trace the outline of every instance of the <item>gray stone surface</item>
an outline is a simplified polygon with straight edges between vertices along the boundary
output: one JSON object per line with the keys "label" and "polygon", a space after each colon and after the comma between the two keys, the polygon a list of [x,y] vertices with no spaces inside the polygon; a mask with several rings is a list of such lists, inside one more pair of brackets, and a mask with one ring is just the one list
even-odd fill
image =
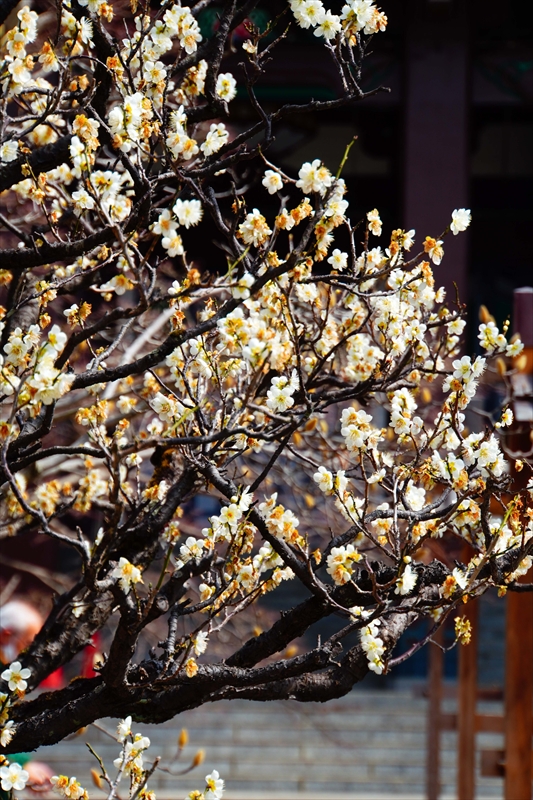
{"label": "gray stone surface", "polygon": [[[205,762],[190,774],[179,777],[157,771],[148,785],[157,792],[158,800],[180,800],[193,788],[203,788],[203,776],[216,767],[227,784],[227,800],[327,800],[339,796],[349,800],[389,800],[396,797],[412,800],[424,797],[426,726],[426,700],[406,684],[399,688],[371,691],[360,688],[345,698],[324,705],[288,703],[254,704],[243,700],[216,704],[185,713],[173,721],[162,726],[134,725],[135,729],[152,739],[151,756],[162,755],[162,764],[171,765],[180,729],[186,726],[190,740],[180,761],[174,765],[175,772],[185,768],[200,747],[206,752]],[[89,771],[95,764],[84,743],[88,740],[110,769],[119,749],[116,742],[92,726],[80,736],[39,752],[38,757],[48,761],[56,771],[76,776],[89,790],[92,798],[105,797],[92,784]],[[443,798],[455,796],[456,737],[452,732],[443,735],[442,758]],[[502,781],[478,777],[478,799],[502,797]],[[501,737],[485,734],[478,737],[479,746],[501,747]],[[102,723],[112,732],[115,728],[115,721],[106,720]],[[497,706],[490,703],[490,711],[497,714]],[[449,711],[453,710],[453,702],[448,700]]]}
{"label": "gray stone surface", "polygon": [[506,602],[502,598],[498,598],[496,591],[492,589],[480,598],[480,609],[478,635],[478,676],[480,685],[493,686],[502,686],[504,681],[505,655],[505,624]]}

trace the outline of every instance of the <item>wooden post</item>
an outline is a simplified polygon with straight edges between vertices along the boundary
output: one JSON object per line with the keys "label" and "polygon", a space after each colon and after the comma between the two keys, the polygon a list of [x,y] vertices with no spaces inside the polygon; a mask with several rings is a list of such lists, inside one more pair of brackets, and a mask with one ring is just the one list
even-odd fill
{"label": "wooden post", "polygon": [[533,594],[529,592],[521,593],[508,592],[507,597],[505,703],[505,800],[531,800],[532,762],[531,752],[533,724]]}
{"label": "wooden post", "polygon": [[[508,592],[507,597],[505,702],[505,800],[531,800],[532,763],[531,750],[533,727],[533,596],[530,592],[522,593]],[[531,391],[533,367],[533,289],[529,286],[514,291],[514,330],[520,334],[525,346],[526,366],[519,374],[513,377],[516,399],[514,405],[515,416],[514,431],[509,437],[511,448],[517,455],[531,450],[530,434],[533,417],[531,401],[527,394]],[[515,474],[515,483],[520,485],[521,473]],[[521,580],[527,582],[531,580],[531,570],[528,576],[522,576]]]}
{"label": "wooden post", "polygon": [[[427,723],[426,777],[427,782],[426,787],[427,800],[438,800],[440,792],[440,744],[441,722],[441,711],[443,688],[444,653],[438,645],[432,644],[429,648],[429,689]],[[444,639],[442,626],[434,636],[435,641],[442,645]]]}
{"label": "wooden post", "polygon": [[458,766],[457,781],[457,792],[458,800],[474,800],[475,794],[475,753],[477,682],[477,641],[478,599],[472,599],[464,608],[464,615],[470,622],[472,626],[472,635],[470,643],[465,646],[459,645],[458,706],[458,717],[457,762]]}

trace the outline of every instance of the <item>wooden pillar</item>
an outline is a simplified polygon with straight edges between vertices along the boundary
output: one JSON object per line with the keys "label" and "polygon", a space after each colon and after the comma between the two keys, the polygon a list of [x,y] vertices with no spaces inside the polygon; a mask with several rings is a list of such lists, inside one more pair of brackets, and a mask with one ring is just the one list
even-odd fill
{"label": "wooden pillar", "polygon": [[[507,597],[505,703],[505,800],[531,800],[533,711],[533,594],[529,592],[521,593],[508,592]],[[527,581],[533,579],[529,574]]]}
{"label": "wooden pillar", "polygon": [[[427,725],[426,776],[426,790],[427,800],[438,800],[440,792],[440,750],[441,712],[443,689],[444,654],[440,647],[432,643],[429,647],[429,681]],[[433,637],[441,645],[444,640],[442,626]]]}
{"label": "wooden pillar", "polygon": [[[505,800],[532,800],[532,756],[531,751],[533,727],[533,594],[508,592],[507,597],[505,702]],[[516,397],[514,404],[515,422],[508,438],[511,450],[518,455],[531,449],[530,433],[532,428],[533,416],[530,397],[532,384],[533,364],[533,289],[529,286],[514,291],[514,330],[520,334],[525,346],[526,363],[521,372],[512,378]],[[515,473],[515,490],[522,488],[525,478],[524,473]],[[532,582],[533,576],[531,570],[527,576],[522,576],[519,582]]]}
{"label": "wooden pillar", "polygon": [[464,615],[470,622],[472,626],[472,635],[470,643],[465,646],[459,646],[458,709],[458,735],[457,744],[458,748],[457,759],[458,766],[457,783],[457,792],[458,800],[474,800],[475,794],[475,753],[477,682],[477,657],[478,599],[473,599],[464,608]]}

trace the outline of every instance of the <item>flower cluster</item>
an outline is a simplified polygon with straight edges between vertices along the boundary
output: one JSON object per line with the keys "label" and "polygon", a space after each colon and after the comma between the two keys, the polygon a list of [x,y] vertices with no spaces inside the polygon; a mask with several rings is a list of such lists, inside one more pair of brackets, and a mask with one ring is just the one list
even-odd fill
{"label": "flower cluster", "polygon": [[[28,680],[31,676],[31,671],[27,668],[23,668],[20,661],[14,661],[0,675],[0,679],[6,683],[9,693],[0,692],[0,746],[7,747],[11,742],[16,732],[16,726],[13,721],[8,718],[12,702],[18,700],[23,697],[28,686]],[[0,767],[0,785],[4,791],[9,792],[14,789],[18,791],[24,789],[29,778],[29,773],[16,763],[6,764]]]}
{"label": "flower cluster", "polygon": [[181,225],[187,229],[198,224],[201,220],[203,211],[200,201],[194,199],[186,200],[178,199],[172,209],[173,215],[167,208],[160,214],[157,221],[152,227],[153,232],[162,237],[161,243],[164,249],[167,250],[169,256],[183,255],[184,253],[182,238],[177,232],[179,226]]}
{"label": "flower cluster", "polygon": [[284,376],[273,378],[271,387],[267,393],[267,405],[272,411],[279,412],[285,411],[294,405],[294,400],[293,396],[299,386],[298,376],[294,369],[290,378]]}
{"label": "flower cluster", "polygon": [[[266,646],[247,609],[286,580],[299,580],[325,611],[350,618],[349,631],[362,629],[353,655],[379,675],[388,668],[397,633],[416,617],[441,618],[468,594],[480,594],[498,578],[501,592],[530,566],[533,525],[529,491],[513,499],[504,447],[515,430],[512,390],[527,358],[518,339],[483,310],[477,339],[483,355],[465,354],[463,308],[440,289],[433,270],[444,258],[445,239],[468,229],[471,210],[456,208],[440,237],[412,229],[387,230],[378,208],[370,208],[352,225],[345,181],[318,158],[299,163],[292,174],[265,159],[280,116],[263,110],[252,86],[269,60],[263,32],[249,23],[242,88],[226,67],[237,19],[229,3],[210,42],[201,39],[199,5],[163,4],[158,10],[134,1],[118,32],[112,5],[104,0],[65,1],[57,22],[24,6],[13,13],[14,26],[1,40],[4,123],[0,148],[4,211],[0,219],[10,241],[0,271],[0,439],[4,485],[0,516],[0,537],[38,532],[75,550],[82,571],[52,613],[76,632],[116,612],[132,640],[131,653],[146,652],[147,663],[114,664],[117,639],[100,677],[121,673],[133,696],[152,708],[152,688],[177,698],[180,684],[210,688],[212,651],[231,672],[230,642],[250,638],[239,659]],[[369,36],[385,29],[387,19],[370,0],[347,0],[330,11],[321,0],[289,0],[297,24],[321,41],[341,73],[347,103]],[[117,778],[102,774],[112,793],[125,774],[133,797],[152,800],[146,756],[151,741],[132,730],[129,716],[118,725]],[[0,743],[4,748],[26,734],[12,708],[41,677],[48,659],[28,660],[40,674],[22,668],[22,657],[1,672],[5,691],[0,697]],[[473,549],[470,561],[450,572],[443,564],[425,574],[437,538],[460,537]],[[500,410],[480,421],[471,411],[486,373],[509,390]],[[59,795],[79,800],[87,794],[74,776],[57,775],[53,783]],[[259,113],[250,128],[227,105],[238,95]],[[221,798],[224,784],[214,771],[195,800]],[[143,633],[156,620],[168,633],[156,647],[144,647]],[[2,766],[2,786],[16,789],[26,781],[22,770]],[[288,648],[285,669],[306,677],[309,659],[292,658]],[[334,645],[350,648],[343,630]],[[532,470],[526,455],[520,467]],[[252,203],[246,192],[255,183]]]}
{"label": "flower cluster", "polygon": [[256,207],[253,211],[247,214],[244,222],[239,225],[239,234],[245,244],[259,247],[266,243],[272,232],[267,223],[266,219]]}
{"label": "flower cluster", "polygon": [[387,23],[387,17],[374,6],[371,0],[350,0],[343,7],[340,15],[335,14],[325,8],[321,0],[290,0],[291,9],[298,24],[305,29],[314,28],[314,36],[322,37],[327,41],[334,40],[340,33],[352,45],[356,43],[358,37],[361,33],[369,35],[385,30]]}
{"label": "flower cluster", "polygon": [[132,564],[125,558],[121,557],[118,564],[111,573],[111,577],[118,581],[123,592],[127,595],[134,586],[140,582],[143,583],[142,579],[141,570]]}
{"label": "flower cluster", "polygon": [[385,652],[385,648],[383,640],[379,636],[380,620],[372,620],[369,624],[362,628],[360,634],[361,644],[366,656],[370,670],[379,675],[385,670],[385,664],[382,658]]}
{"label": "flower cluster", "polygon": [[369,447],[376,447],[381,438],[381,431],[371,426],[372,416],[363,410],[358,410],[353,407],[343,410],[341,417],[341,433],[345,440],[346,446],[349,451],[358,451],[367,449]]}
{"label": "flower cluster", "polygon": [[59,796],[67,798],[70,800],[88,800],[89,796],[88,792],[81,785],[75,777],[69,777],[65,775],[56,775],[51,777],[51,782],[55,791]]}
{"label": "flower cluster", "polygon": [[327,571],[331,576],[337,585],[342,585],[346,583],[351,579],[354,569],[355,564],[361,561],[362,557],[361,553],[357,552],[353,544],[346,545],[348,546],[333,547],[327,559]]}

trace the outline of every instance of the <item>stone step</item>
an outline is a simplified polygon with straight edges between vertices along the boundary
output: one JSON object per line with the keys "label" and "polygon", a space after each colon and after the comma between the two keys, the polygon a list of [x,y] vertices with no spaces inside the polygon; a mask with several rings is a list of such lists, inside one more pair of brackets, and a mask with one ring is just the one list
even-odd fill
{"label": "stone step", "polygon": [[[427,699],[413,695],[411,688],[380,691],[356,690],[342,700],[326,704],[273,703],[264,705],[241,701],[216,704],[187,712],[161,726],[137,724],[134,729],[151,738],[150,758],[161,754],[163,764],[170,765],[175,755],[180,728],[187,727],[190,741],[172,771],[184,770],[200,747],[206,751],[206,761],[192,773],[181,777],[156,771],[148,785],[156,791],[158,800],[179,800],[194,788],[203,789],[203,776],[216,767],[227,784],[226,800],[329,800],[336,795],[348,800],[389,800],[393,797],[415,800],[424,797]],[[113,775],[112,761],[119,755],[119,744],[91,725],[83,734],[39,753],[56,771],[76,776],[95,798],[104,796],[91,785],[90,768],[98,766],[84,744],[89,741]],[[443,798],[455,796],[456,764],[456,735],[447,731],[442,737],[441,755]],[[502,782],[496,779],[479,778],[477,800],[502,797]],[[492,734],[482,734],[478,739],[480,746],[498,747],[501,739]],[[103,724],[109,732],[114,733],[117,721],[104,719]]]}
{"label": "stone step", "polygon": [[[224,795],[224,800],[333,800],[338,796],[328,792],[287,792],[251,791],[227,791]],[[342,800],[393,800],[389,788],[382,791],[342,792]],[[426,800],[426,794],[422,789],[405,794],[395,793],[394,797],[402,798],[402,800]],[[476,800],[495,800],[502,797],[502,792],[500,788],[499,793],[492,794],[476,793]],[[182,800],[182,794],[165,794],[158,791],[156,800]],[[441,792],[439,800],[457,800],[456,792],[452,791]]]}

